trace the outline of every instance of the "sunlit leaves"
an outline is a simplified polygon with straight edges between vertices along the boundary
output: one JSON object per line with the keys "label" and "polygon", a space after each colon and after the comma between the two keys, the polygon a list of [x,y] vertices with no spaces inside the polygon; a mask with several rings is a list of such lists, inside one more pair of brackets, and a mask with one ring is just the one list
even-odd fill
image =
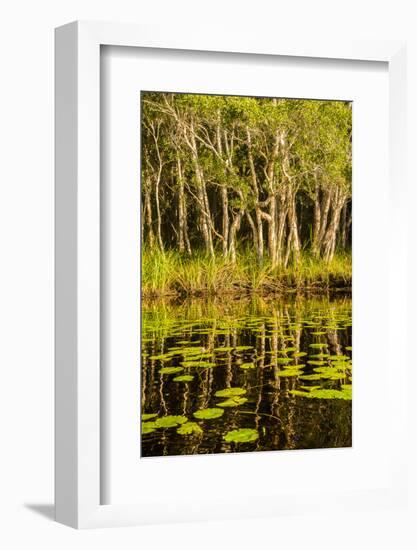
{"label": "sunlit leaves", "polygon": [[246,394],[246,389],[238,387],[230,387],[232,388],[228,388],[221,390],[215,392],[215,396],[218,397],[229,397],[240,396]]}
{"label": "sunlit leaves", "polygon": [[202,409],[194,412],[193,415],[196,418],[205,420],[214,419],[218,418],[222,416],[224,412],[223,409],[219,408],[209,408],[205,409]]}
{"label": "sunlit leaves", "polygon": [[183,424],[187,422],[187,418],[184,416],[180,415],[174,416],[176,415],[169,415],[157,419],[154,423],[157,428],[168,428],[175,427],[181,424]]}
{"label": "sunlit leaves", "polygon": [[159,373],[163,375],[168,374],[172,374],[180,372],[184,370],[183,367],[164,367],[159,370]]}
{"label": "sunlit leaves", "polygon": [[183,424],[177,429],[177,433],[181,435],[199,435],[203,433],[203,431],[201,427],[195,422],[187,422]]}
{"label": "sunlit leaves", "polygon": [[227,442],[242,443],[246,443],[256,441],[259,437],[258,431],[254,429],[243,428],[239,429],[230,431],[224,435],[224,440]]}

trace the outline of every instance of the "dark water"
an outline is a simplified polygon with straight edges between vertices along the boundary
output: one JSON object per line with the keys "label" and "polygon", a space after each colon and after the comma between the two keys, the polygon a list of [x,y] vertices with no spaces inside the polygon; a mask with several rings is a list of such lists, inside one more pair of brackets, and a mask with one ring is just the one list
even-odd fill
{"label": "dark water", "polygon": [[[292,449],[307,449],[351,446],[351,386],[352,376],[351,353],[351,297],[298,297],[265,299],[257,297],[200,299],[178,302],[162,300],[142,302],[142,414],[155,415],[144,418],[142,425],[142,456],[151,456]],[[193,414],[213,408],[215,418],[206,419],[196,418]],[[228,390],[233,395],[215,396],[221,390]]]}

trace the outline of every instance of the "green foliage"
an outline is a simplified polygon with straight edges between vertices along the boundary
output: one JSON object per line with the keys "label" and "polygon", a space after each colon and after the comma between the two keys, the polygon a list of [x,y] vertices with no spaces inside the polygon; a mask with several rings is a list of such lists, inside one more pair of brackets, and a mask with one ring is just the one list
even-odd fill
{"label": "green foliage", "polygon": [[195,422],[187,422],[183,424],[177,429],[177,433],[181,435],[199,435],[203,433],[203,431],[201,427]]}
{"label": "green foliage", "polygon": [[156,422],[142,422],[141,431],[142,431],[142,435],[148,434],[154,432],[158,426],[157,427]]}
{"label": "green foliage", "polygon": [[215,396],[218,397],[225,397],[240,396],[246,394],[246,390],[242,388],[238,387],[231,387],[233,388],[228,388],[221,390],[215,392]]}
{"label": "green foliage", "polygon": [[[265,289],[273,280],[273,288],[316,284],[331,287],[349,283],[351,156],[352,112],[350,102],[143,92],[141,102],[143,243],[148,250],[142,260],[142,287],[148,295],[176,293],[189,294],[204,292],[215,293],[219,286],[222,290]],[[329,214],[319,219],[325,220],[324,231],[317,232],[315,210],[323,208],[329,200]],[[273,205],[285,213],[281,234],[271,214]],[[246,254],[246,249],[252,251],[251,263],[238,260]],[[333,262],[335,255],[346,260]],[[283,242],[274,242],[280,234]]]}
{"label": "green foliage", "polygon": [[161,374],[172,374],[180,372],[184,370],[183,367],[164,367],[159,370],[160,375]]}
{"label": "green foliage", "polygon": [[194,376],[192,375],[181,375],[176,377],[175,378],[174,376],[173,381],[178,382],[191,382],[194,378]]}
{"label": "green foliage", "polygon": [[178,426],[187,422],[187,418],[186,417],[181,415],[175,416],[168,415],[157,419],[154,423],[157,428],[169,428]]}
{"label": "green foliage", "polygon": [[214,419],[218,418],[222,416],[224,412],[223,409],[217,408],[209,408],[205,409],[202,409],[197,411],[193,413],[193,416],[198,419],[206,420],[209,419]]}
{"label": "green foliage", "polygon": [[230,431],[225,434],[224,438],[225,442],[244,443],[256,441],[259,437],[257,430],[253,429],[243,428],[239,429]]}
{"label": "green foliage", "polygon": [[336,399],[351,400],[352,398],[351,386],[350,389],[346,387],[346,389],[339,390],[329,389],[315,389],[311,391],[307,392],[296,390],[289,390],[292,395],[313,399]]}
{"label": "green foliage", "polygon": [[157,417],[157,413],[145,413],[141,415],[141,417],[142,421],[146,421],[151,419]]}
{"label": "green foliage", "polygon": [[[219,253],[212,259],[198,252],[189,257],[174,251],[165,251],[165,253],[145,247],[142,251],[142,291],[145,296],[168,295],[204,295],[226,293],[239,293],[244,289],[256,291],[273,291],[278,292],[284,289],[305,290],[330,289],[335,286],[348,287],[351,282],[352,268],[350,255],[336,255],[331,262],[303,257],[297,267],[291,265],[284,269],[273,269],[268,259],[260,266],[251,251],[240,251],[235,263],[225,260]],[[169,360],[170,355],[161,354],[151,358],[163,361]],[[231,351],[235,348],[221,347],[214,351]],[[150,256],[155,259],[149,262]],[[164,277],[160,275],[164,270]]]}
{"label": "green foliage", "polygon": [[241,405],[247,402],[249,400],[248,399],[244,397],[234,396],[228,399],[217,404],[218,407],[227,408],[236,407]]}

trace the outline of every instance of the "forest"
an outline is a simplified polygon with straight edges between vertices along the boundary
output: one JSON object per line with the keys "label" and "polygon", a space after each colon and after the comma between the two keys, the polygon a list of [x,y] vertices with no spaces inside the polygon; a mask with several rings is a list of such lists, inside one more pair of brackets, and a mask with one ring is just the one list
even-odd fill
{"label": "forest", "polygon": [[270,292],[294,288],[348,288],[351,284],[351,212],[352,118],[351,103],[340,101],[289,99],[141,92],[142,291],[146,295],[171,294],[192,294],[239,290]]}

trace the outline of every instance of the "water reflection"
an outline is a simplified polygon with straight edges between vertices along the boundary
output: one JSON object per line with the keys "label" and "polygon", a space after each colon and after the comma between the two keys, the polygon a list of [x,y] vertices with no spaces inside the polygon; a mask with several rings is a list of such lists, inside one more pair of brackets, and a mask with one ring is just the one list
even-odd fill
{"label": "water reflection", "polygon": [[265,299],[253,297],[196,299],[180,302],[164,300],[142,302],[142,364],[141,405],[144,416],[142,426],[142,456],[150,456],[271,450],[340,447],[351,447],[351,297],[302,297]]}

